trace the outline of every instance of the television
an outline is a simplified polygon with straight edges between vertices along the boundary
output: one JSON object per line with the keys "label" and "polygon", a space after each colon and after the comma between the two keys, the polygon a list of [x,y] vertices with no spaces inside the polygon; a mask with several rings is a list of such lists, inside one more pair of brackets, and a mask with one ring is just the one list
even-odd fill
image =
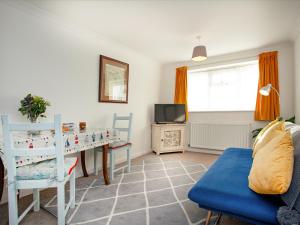
{"label": "television", "polygon": [[183,104],[155,104],[155,122],[158,123],[185,123],[186,121],[185,109],[185,105]]}

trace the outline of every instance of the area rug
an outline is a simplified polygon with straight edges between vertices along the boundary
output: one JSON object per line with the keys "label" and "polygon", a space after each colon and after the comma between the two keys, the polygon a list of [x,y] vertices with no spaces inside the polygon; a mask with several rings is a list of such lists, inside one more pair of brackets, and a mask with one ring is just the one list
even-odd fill
{"label": "area rug", "polygon": [[[110,225],[195,225],[204,224],[207,215],[207,211],[198,207],[199,206],[188,199],[187,194],[190,189],[199,178],[205,173],[207,169],[203,164],[195,162],[177,161],[165,161],[159,157],[149,159],[145,159],[141,163],[132,165],[131,172],[127,174],[126,167],[120,167],[116,173],[115,178],[109,186],[104,185],[103,180],[95,177],[91,177],[77,180],[76,187],[76,207],[68,211],[67,220],[67,224]],[[44,207],[55,215],[56,213],[56,195],[44,202]],[[216,217],[212,217],[212,225]],[[68,196],[68,188],[65,195]]]}

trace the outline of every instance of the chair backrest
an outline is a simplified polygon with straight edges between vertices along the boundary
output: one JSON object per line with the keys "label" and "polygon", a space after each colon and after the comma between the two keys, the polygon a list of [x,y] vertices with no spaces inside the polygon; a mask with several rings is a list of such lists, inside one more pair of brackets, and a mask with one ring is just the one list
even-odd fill
{"label": "chair backrest", "polygon": [[[61,115],[54,115],[54,123],[11,123],[7,115],[1,115],[2,122],[4,147],[4,152],[7,164],[8,181],[14,182],[16,174],[16,157],[36,157],[45,155],[49,156],[53,156],[56,158],[57,168],[57,178],[60,182],[64,180],[64,151],[62,131],[61,122]],[[55,146],[30,149],[31,148],[15,148],[13,138],[13,132],[40,131],[49,131],[55,129]]]}
{"label": "chair backrest", "polygon": [[[132,120],[133,114],[131,113],[130,112],[129,116],[119,116],[115,113],[114,112],[113,123],[113,129],[115,129],[119,131],[119,132],[123,132],[127,134],[126,141],[129,142],[130,142],[131,134],[132,124]],[[127,121],[128,123],[127,127],[118,127],[117,122],[119,121]]]}

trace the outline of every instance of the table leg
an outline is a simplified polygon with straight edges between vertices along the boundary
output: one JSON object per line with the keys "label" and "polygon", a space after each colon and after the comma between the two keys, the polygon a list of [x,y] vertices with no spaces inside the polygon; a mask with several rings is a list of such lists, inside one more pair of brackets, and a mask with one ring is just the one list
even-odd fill
{"label": "table leg", "polygon": [[4,165],[0,156],[0,201],[1,201],[3,193],[4,185],[4,176],[5,170]]}
{"label": "table leg", "polygon": [[109,175],[108,177],[107,162],[107,158],[109,151],[109,145],[107,144],[108,145],[103,145],[102,158],[102,167],[104,179],[106,185],[109,185],[110,184]]}
{"label": "table leg", "polygon": [[84,177],[88,177],[88,174],[86,169],[85,158],[85,151],[81,151],[81,161],[82,169],[84,176]]}
{"label": "table leg", "polygon": [[205,225],[209,225],[210,223],[211,218],[212,214],[212,211],[208,211],[206,220]]}

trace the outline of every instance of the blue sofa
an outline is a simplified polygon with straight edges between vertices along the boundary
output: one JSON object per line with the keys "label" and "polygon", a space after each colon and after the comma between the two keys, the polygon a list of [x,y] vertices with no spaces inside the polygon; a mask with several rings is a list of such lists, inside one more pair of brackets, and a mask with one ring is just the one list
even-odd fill
{"label": "blue sofa", "polygon": [[259,225],[278,224],[276,217],[278,208],[283,205],[283,204],[279,196],[261,195],[254,192],[248,187],[248,177],[252,163],[252,149],[230,148],[225,151],[206,173],[194,186],[189,192],[188,196],[193,201],[197,203],[200,207],[216,212],[226,214],[240,218],[242,220],[251,224]]}

